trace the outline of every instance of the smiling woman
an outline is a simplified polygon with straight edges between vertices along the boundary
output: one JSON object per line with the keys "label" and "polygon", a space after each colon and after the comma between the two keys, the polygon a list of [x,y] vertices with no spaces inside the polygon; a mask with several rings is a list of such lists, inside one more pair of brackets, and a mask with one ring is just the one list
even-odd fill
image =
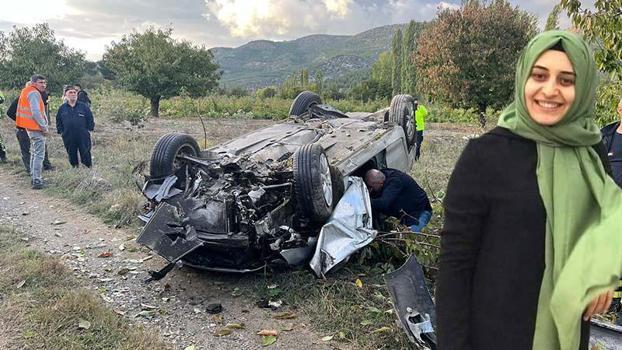
{"label": "smiling woman", "polygon": [[575,34],[562,31],[543,32],[531,40],[517,62],[514,101],[500,116],[498,127],[468,143],[457,163],[450,180],[444,202],[445,221],[441,236],[440,268],[436,291],[438,348],[466,349],[588,349],[589,320],[593,314],[607,311],[622,263],[622,237],[619,233],[619,219],[622,215],[622,192],[608,175],[609,167],[599,131],[594,122],[594,110],[597,73],[593,57],[585,41]]}
{"label": "smiling woman", "polygon": [[30,0],[28,1],[9,1],[2,4],[2,10],[0,13],[0,21],[11,22],[17,24],[35,24],[44,22],[50,19],[61,18],[73,13],[77,11],[68,5],[66,0]]}

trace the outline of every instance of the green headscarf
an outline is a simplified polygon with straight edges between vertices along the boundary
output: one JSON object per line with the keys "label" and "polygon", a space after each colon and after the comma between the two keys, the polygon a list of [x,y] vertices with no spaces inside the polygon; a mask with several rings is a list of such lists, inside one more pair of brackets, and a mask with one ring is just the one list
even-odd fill
{"label": "green headscarf", "polygon": [[[601,141],[601,135],[593,119],[597,73],[592,53],[584,41],[575,34],[563,31],[548,31],[538,35],[528,43],[517,64],[514,102],[506,108],[500,117],[498,125],[537,143],[538,161],[536,172],[540,195],[546,210],[545,268],[539,296],[537,316],[533,345],[533,349],[578,349],[580,337],[580,323],[583,312],[594,298],[616,284],[622,270],[622,192],[605,171],[598,155],[591,146]],[[561,121],[552,126],[539,125],[530,118],[526,107],[524,89],[534,64],[540,55],[558,43],[562,45],[572,64],[576,75],[575,92],[575,101]]]}

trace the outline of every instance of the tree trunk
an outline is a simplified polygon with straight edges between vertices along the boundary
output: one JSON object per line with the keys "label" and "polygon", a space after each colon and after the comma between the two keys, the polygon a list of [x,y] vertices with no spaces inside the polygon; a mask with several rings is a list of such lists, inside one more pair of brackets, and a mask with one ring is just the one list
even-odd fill
{"label": "tree trunk", "polygon": [[155,96],[150,98],[150,115],[153,117],[159,117],[159,104],[161,97],[162,96]]}

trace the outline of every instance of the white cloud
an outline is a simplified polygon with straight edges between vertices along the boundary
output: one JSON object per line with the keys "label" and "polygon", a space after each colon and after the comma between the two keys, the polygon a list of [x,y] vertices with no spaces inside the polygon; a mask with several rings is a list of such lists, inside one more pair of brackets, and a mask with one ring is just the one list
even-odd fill
{"label": "white cloud", "polygon": [[436,8],[439,10],[452,9],[452,10],[459,9],[460,7],[460,5],[452,3],[449,3],[442,1],[436,4]]}
{"label": "white cloud", "polygon": [[216,19],[223,25],[228,28],[232,36],[239,37],[255,37],[259,36],[270,37],[285,35],[291,32],[299,32],[303,30],[315,30],[321,27],[321,23],[328,19],[344,19],[349,13],[352,0],[328,0],[304,2],[297,0],[257,0],[253,1],[241,0],[205,0],[208,12],[204,17],[209,21]]}
{"label": "white cloud", "polygon": [[328,12],[336,15],[341,18],[345,17],[349,11],[349,6],[353,0],[322,0]]}
{"label": "white cloud", "polygon": [[19,0],[15,1],[11,0],[2,3],[2,9],[0,12],[0,20],[20,24],[37,24],[52,19],[61,19],[70,14],[79,13],[76,9],[69,6],[66,0]]}

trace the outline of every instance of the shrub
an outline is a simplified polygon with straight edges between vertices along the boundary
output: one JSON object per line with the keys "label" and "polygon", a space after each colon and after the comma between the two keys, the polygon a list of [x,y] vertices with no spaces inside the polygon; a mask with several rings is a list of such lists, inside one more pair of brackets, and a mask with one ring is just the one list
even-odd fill
{"label": "shrub", "polygon": [[268,98],[276,97],[277,91],[275,87],[265,87],[267,88],[258,89],[256,92],[256,96],[263,99]]}

